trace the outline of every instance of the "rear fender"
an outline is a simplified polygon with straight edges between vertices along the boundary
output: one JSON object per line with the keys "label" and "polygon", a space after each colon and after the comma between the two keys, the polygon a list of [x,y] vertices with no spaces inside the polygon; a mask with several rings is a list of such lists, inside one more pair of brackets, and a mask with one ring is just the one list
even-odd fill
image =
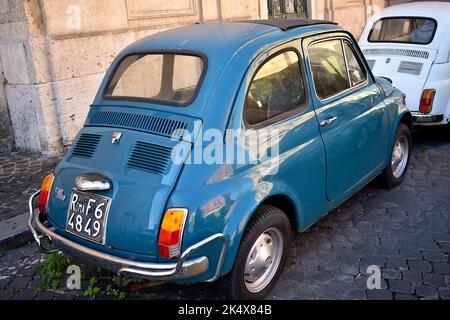
{"label": "rear fender", "polygon": [[287,195],[286,190],[278,184],[278,189],[270,189],[272,186],[277,185],[267,182],[262,182],[251,191],[245,194],[242,198],[235,202],[226,215],[231,218],[227,221],[224,231],[228,238],[229,245],[222,269],[222,275],[229,273],[233,267],[238,250],[243,236],[249,222],[258,208],[265,203],[266,200],[276,195],[282,195],[290,199],[295,212],[295,217],[298,224],[292,228],[299,229],[298,221],[302,221],[302,217],[299,215],[298,202],[293,197],[293,195]]}
{"label": "rear fender", "polygon": [[444,119],[450,119],[450,90],[447,89],[450,87],[450,62],[446,63],[438,64],[433,64],[427,81],[424,89],[436,89],[436,94],[434,98],[432,111],[431,114],[444,114]]}
{"label": "rear fender", "polygon": [[[227,247],[223,265],[220,274],[223,275],[229,273],[233,266],[243,235],[250,220],[259,206],[263,204],[265,200],[275,195],[283,195],[289,198],[291,201],[296,213],[300,212],[298,205],[298,201],[294,199],[292,194],[288,194],[287,190],[282,183],[276,183],[264,181],[259,181],[257,185],[246,177],[244,180],[234,181],[234,183],[229,183],[221,184],[220,193],[214,194],[209,191],[209,196],[210,200],[201,199],[199,206],[195,205],[190,208],[191,211],[185,227],[185,236],[183,240],[183,249],[215,233],[222,233],[226,235]],[[211,278],[214,274],[219,262],[219,253],[221,249],[221,242],[217,241],[201,249],[192,254],[192,258],[203,256],[208,256],[209,260],[209,268],[206,273],[194,279],[185,279],[181,282],[192,282],[203,281]],[[176,192],[172,195],[169,205],[174,201],[178,203],[184,199],[189,197],[188,194],[180,194]],[[191,190],[197,194],[197,199],[202,198],[202,193],[198,190]],[[216,212],[212,207],[218,205],[223,208]],[[296,220],[300,222],[301,216],[296,215]],[[211,213],[205,212],[212,209]],[[224,202],[220,204],[221,198]],[[295,227],[300,228],[299,224]]]}
{"label": "rear fender", "polygon": [[390,162],[391,152],[393,145],[395,136],[399,125],[402,123],[406,124],[412,131],[413,124],[413,120],[411,112],[407,109],[403,102],[403,99],[401,91],[394,89],[391,95],[385,99],[385,103],[388,110],[389,115],[389,119],[391,119],[391,125],[387,147],[386,154],[386,165]]}

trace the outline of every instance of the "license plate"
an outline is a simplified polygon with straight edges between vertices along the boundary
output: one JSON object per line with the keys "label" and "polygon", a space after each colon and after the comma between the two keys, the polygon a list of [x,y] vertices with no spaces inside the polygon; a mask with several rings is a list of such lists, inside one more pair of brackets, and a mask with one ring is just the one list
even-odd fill
{"label": "license plate", "polygon": [[108,214],[111,202],[110,198],[105,197],[90,193],[73,190],[70,200],[66,224],[66,231],[90,241],[101,244],[105,244],[105,231]]}

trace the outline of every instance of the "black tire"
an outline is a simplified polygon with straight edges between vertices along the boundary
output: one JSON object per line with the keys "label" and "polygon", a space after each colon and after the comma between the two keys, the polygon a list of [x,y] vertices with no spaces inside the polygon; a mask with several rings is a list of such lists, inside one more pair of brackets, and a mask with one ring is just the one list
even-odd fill
{"label": "black tire", "polygon": [[[394,140],[392,149],[391,151],[391,155],[388,166],[384,170],[380,176],[382,184],[387,188],[390,189],[397,187],[403,181],[407,171],[409,165],[412,147],[411,137],[411,133],[409,128],[404,124],[399,124]],[[406,139],[408,145],[407,160],[406,165],[401,175],[396,177],[394,174],[391,160],[395,145],[398,140],[402,138],[402,137]]]}
{"label": "black tire", "polygon": [[[262,205],[255,213],[248,225],[241,241],[232,271],[221,280],[221,287],[226,298],[231,299],[249,300],[262,299],[268,295],[273,289],[280,275],[284,268],[288,254],[292,233],[290,222],[285,213],[276,207],[268,205]],[[281,247],[283,248],[281,255],[280,263],[269,283],[259,292],[252,292],[248,290],[244,279],[245,275],[245,266],[251,250],[258,238],[272,228],[279,230],[283,239]]]}

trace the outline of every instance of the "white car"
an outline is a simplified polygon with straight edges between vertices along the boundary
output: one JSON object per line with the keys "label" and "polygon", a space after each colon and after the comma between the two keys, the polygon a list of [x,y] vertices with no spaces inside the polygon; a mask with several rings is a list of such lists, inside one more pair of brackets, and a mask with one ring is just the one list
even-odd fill
{"label": "white car", "polygon": [[450,123],[450,3],[440,2],[417,2],[393,6],[385,9],[374,15],[367,24],[358,42],[374,75],[389,78],[395,86],[406,94],[406,105],[412,113],[415,125],[437,125]]}

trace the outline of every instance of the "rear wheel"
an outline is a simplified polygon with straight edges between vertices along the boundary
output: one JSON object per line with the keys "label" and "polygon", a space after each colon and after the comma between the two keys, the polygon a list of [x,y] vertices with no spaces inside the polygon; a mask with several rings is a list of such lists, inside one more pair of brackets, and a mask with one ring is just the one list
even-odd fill
{"label": "rear wheel", "polygon": [[391,160],[381,175],[382,183],[388,188],[393,188],[399,185],[403,181],[406,174],[409,163],[411,152],[412,147],[411,138],[411,134],[409,129],[405,124],[400,124],[397,130],[391,154]]}
{"label": "rear wheel", "polygon": [[292,232],[290,223],[288,218],[283,211],[273,206],[263,205],[255,212],[255,215],[249,223],[240,245],[235,261],[233,269],[222,281],[225,295],[229,298],[236,299],[261,299],[268,295],[274,287],[284,267],[287,257]]}

